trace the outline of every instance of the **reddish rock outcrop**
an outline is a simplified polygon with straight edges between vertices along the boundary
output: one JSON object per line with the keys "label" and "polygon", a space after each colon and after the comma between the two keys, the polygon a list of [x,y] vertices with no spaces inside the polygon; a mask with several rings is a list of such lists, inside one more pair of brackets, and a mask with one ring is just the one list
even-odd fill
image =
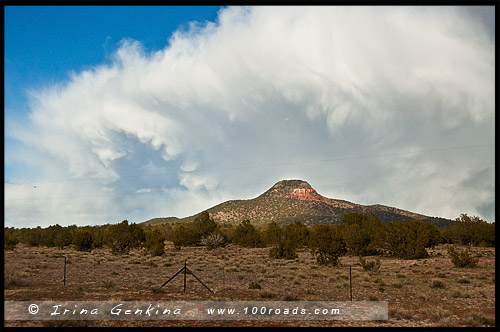
{"label": "reddish rock outcrop", "polygon": [[321,196],[312,188],[296,188],[298,189],[293,189],[293,191],[286,197],[289,198],[304,200],[318,200]]}

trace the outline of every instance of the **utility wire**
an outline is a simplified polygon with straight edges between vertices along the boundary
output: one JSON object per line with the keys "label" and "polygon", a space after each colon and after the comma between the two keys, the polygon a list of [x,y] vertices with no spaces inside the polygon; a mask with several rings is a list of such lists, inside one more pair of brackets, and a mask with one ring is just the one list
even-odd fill
{"label": "utility wire", "polygon": [[[26,198],[19,198],[9,199],[9,202],[18,201],[26,201],[35,202],[38,200],[44,201],[51,200],[69,199],[84,198],[91,198],[114,197],[116,198],[121,197],[129,196],[134,194],[138,195],[142,193],[136,193],[137,189],[132,189],[128,190],[120,190],[119,194],[86,195],[78,196],[71,196],[49,197],[45,196],[41,198],[30,197]],[[253,182],[248,184],[226,185],[217,186],[215,189],[218,191],[222,191],[231,188],[243,187],[245,188],[252,187],[269,185],[269,182],[261,182],[259,183]],[[322,184],[319,186],[323,186],[325,182],[324,181],[337,179],[346,180],[346,177],[342,175],[336,176],[331,176],[319,178],[314,179]],[[430,171],[434,171],[434,167],[423,167],[418,169],[414,168],[410,169],[414,174],[415,172],[424,173]],[[362,174],[354,175],[351,177],[357,180],[363,178]],[[364,178],[370,178],[374,175],[365,173]],[[156,189],[155,192],[159,192]],[[235,193],[241,193],[240,191]],[[250,190],[245,190],[246,192]],[[164,192],[167,194],[169,192]]]}
{"label": "utility wire", "polygon": [[[436,173],[429,175],[406,177],[395,177],[395,176],[383,179],[378,179],[374,180],[371,178],[367,181],[359,182],[359,177],[351,180],[352,181],[343,181],[326,184],[318,185],[317,188],[325,189],[338,188],[341,186],[351,185],[355,184],[357,186],[368,183],[388,183],[395,182],[414,181],[427,178],[440,177],[444,175],[458,175],[467,174],[467,171],[463,171],[459,172],[446,172]],[[157,199],[152,199],[149,197],[127,197],[123,199],[113,200],[102,200],[96,201],[95,205],[105,204],[128,203],[139,203],[150,204],[156,202],[165,202],[178,200],[193,199],[201,197],[209,198],[213,198],[213,192],[206,192],[204,193],[197,193],[195,198],[193,195],[175,195],[172,197]],[[48,203],[27,205],[9,206],[9,210],[31,210],[35,207],[54,207],[65,206],[88,207],[91,202],[83,202],[66,202]],[[255,194],[255,190],[246,190],[237,192],[223,193],[224,196],[237,196]]]}
{"label": "utility wire", "polygon": [[[312,160],[297,162],[293,162],[269,164],[245,166],[199,170],[190,171],[184,173],[192,174],[214,172],[223,172],[237,170],[241,170],[259,168],[275,167],[293,165],[320,163],[341,161],[361,159],[382,157],[426,153],[444,151],[467,149],[484,147],[495,146],[494,142],[489,144],[482,144],[456,147],[452,147],[412,151],[388,153],[345,157],[317,160]],[[79,178],[60,180],[34,181],[26,182],[18,182],[14,183],[6,181],[3,183],[9,183],[19,185],[29,184],[34,185],[34,184],[53,183],[80,181],[90,181],[111,179],[108,177],[106,178]],[[150,174],[123,175],[119,178],[128,178],[152,176],[176,175],[182,171],[169,172]]]}

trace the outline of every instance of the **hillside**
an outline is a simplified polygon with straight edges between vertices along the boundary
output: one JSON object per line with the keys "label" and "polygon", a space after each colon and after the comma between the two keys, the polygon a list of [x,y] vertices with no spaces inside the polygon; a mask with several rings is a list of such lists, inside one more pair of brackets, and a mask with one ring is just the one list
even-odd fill
{"label": "hillside", "polygon": [[[321,195],[306,182],[299,180],[284,180],[277,183],[268,190],[256,198],[245,200],[231,200],[212,207],[207,210],[215,222],[223,224],[237,224],[246,219],[257,225],[266,224],[273,221],[279,224],[286,224],[298,220],[307,225],[330,223],[338,225],[344,213],[353,212],[359,212],[377,215],[379,219],[385,223],[390,221],[419,219],[428,221],[440,226],[445,226],[450,220],[428,216],[383,205],[362,205],[343,200],[327,198]],[[175,218],[157,218],[144,222],[149,225],[171,222],[184,222],[192,220],[194,216],[181,219]]]}

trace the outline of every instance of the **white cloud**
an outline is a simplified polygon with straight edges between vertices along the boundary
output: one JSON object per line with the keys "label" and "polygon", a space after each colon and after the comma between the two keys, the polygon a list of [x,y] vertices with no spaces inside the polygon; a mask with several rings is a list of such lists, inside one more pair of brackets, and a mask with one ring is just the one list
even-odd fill
{"label": "white cloud", "polygon": [[152,189],[150,188],[143,188],[135,191],[137,192],[135,193],[148,193],[152,192]]}
{"label": "white cloud", "polygon": [[212,177],[208,176],[196,175],[183,173],[179,174],[179,184],[186,188],[190,191],[195,191],[203,189],[210,191],[216,189],[218,182],[218,180]]}
{"label": "white cloud", "polygon": [[[453,218],[464,212],[494,220],[494,186],[494,155],[492,146],[401,155],[387,153],[494,143],[494,45],[479,21],[468,19],[458,8],[436,7],[278,7],[231,7],[220,11],[218,21],[202,26],[193,24],[191,31],[174,33],[165,49],[147,55],[138,41],[123,39],[112,63],[74,74],[68,84],[50,87],[33,93],[29,123],[16,123],[7,119],[7,135],[24,143],[26,150],[6,153],[6,160],[14,160],[39,168],[41,188],[36,194],[30,187],[5,184],[6,202],[6,224],[49,225],[57,218],[67,218],[59,224],[113,222],[125,219],[140,221],[157,216],[187,216],[227,199],[253,197],[283,178],[297,177],[308,181],[325,195],[368,204],[382,203],[425,214]],[[100,197],[103,185],[108,189],[106,200]],[[477,186],[464,185],[471,178],[477,179]],[[331,162],[311,162],[338,158]],[[72,180],[57,183],[53,179]]]}

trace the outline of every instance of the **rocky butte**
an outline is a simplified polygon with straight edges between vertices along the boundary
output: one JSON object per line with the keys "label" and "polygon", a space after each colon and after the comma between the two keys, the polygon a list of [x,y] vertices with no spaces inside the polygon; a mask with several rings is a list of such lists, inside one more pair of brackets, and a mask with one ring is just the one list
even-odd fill
{"label": "rocky butte", "polygon": [[[287,224],[298,220],[307,225],[331,223],[329,224],[339,224],[344,213],[353,212],[359,212],[369,214],[375,214],[384,223],[397,220],[406,221],[414,219],[418,219],[430,222],[443,227],[451,221],[443,218],[431,217],[421,214],[383,205],[362,205],[338,199],[327,198],[319,194],[308,182],[300,180],[283,180],[278,182],[267,191],[255,198],[246,200],[231,200],[212,207],[207,210],[214,221],[223,224],[237,224],[246,219],[250,220],[254,225],[265,224],[274,221],[279,224]],[[181,219],[173,218],[158,218],[145,222],[151,224],[156,224],[175,221],[190,221],[195,217],[193,216]]]}

